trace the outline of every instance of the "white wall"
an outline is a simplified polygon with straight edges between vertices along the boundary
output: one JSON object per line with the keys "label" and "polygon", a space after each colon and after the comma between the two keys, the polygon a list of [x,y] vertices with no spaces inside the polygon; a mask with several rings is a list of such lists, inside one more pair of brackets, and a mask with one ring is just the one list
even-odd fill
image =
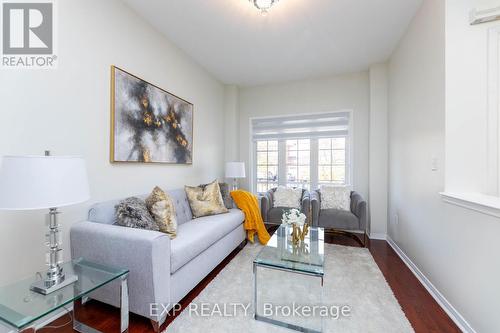
{"label": "white wall", "polygon": [[[250,150],[250,118],[254,117],[287,115],[336,111],[348,109],[353,110],[354,126],[354,152],[353,161],[354,165],[353,178],[354,188],[364,196],[368,197],[368,144],[369,100],[369,81],[367,72],[361,72],[347,75],[293,82],[281,84],[241,88],[239,99],[240,120],[239,127],[239,135],[240,159],[249,166]],[[243,187],[250,188],[250,177],[246,177]]]}
{"label": "white wall", "polygon": [[388,69],[386,64],[377,64],[370,67],[369,75],[370,83],[370,105],[369,128],[369,192],[370,228],[370,237],[383,238],[387,234],[388,182]]}
{"label": "white wall", "polygon": [[[445,1],[426,0],[390,60],[389,69],[389,210],[390,221],[388,228],[389,235],[431,282],[477,332],[500,332],[500,318],[496,312],[500,307],[499,293],[500,267],[497,263],[500,246],[496,236],[500,233],[500,220],[456,206],[443,203],[439,194],[444,188],[445,179],[444,170],[445,148]],[[448,6],[460,6],[461,10],[457,12],[452,8],[446,8],[459,16],[462,25],[466,25],[470,8],[465,0],[448,0]],[[475,138],[470,142],[465,142],[463,148],[468,152],[474,149],[483,150],[475,144]],[[468,77],[455,72],[453,80],[464,82]],[[481,108],[481,103],[467,109],[471,115]],[[446,115],[451,112],[457,103],[446,104]],[[462,67],[462,74],[469,72],[469,67],[477,65],[472,63]],[[462,92],[462,98],[467,99],[475,90]],[[438,171],[433,171],[433,158],[437,159]],[[450,56],[460,57],[460,54],[450,54],[452,47],[446,50]],[[461,125],[469,125],[464,117]],[[469,157],[474,160],[476,153]],[[456,82],[446,82],[453,86]],[[462,42],[457,38],[456,43]]]}
{"label": "white wall", "polygon": [[229,85],[225,87],[225,105],[224,109],[225,113],[225,123],[224,127],[225,133],[225,161],[228,162],[234,161],[238,161],[239,157],[238,148],[239,148],[237,143],[239,138],[238,130],[239,122],[239,88],[234,85]]}
{"label": "white wall", "polygon": [[[56,155],[67,154],[83,155],[87,161],[93,202],[148,192],[156,185],[169,189],[181,187],[185,184],[199,184],[223,175],[224,139],[224,86],[213,78],[118,0],[58,0],[59,67],[54,70],[1,71],[0,78],[1,118],[0,123],[0,154],[40,154],[48,148]],[[109,164],[110,68],[112,63],[194,103],[194,161],[192,166],[178,165],[113,165]],[[45,259],[44,234],[45,230],[43,212],[23,213],[2,213],[0,215],[0,263],[3,268],[0,275],[0,285],[21,277],[30,275],[44,266]],[[72,223],[85,218],[88,204],[65,209],[61,219],[64,231],[65,257],[70,257],[68,231]]]}

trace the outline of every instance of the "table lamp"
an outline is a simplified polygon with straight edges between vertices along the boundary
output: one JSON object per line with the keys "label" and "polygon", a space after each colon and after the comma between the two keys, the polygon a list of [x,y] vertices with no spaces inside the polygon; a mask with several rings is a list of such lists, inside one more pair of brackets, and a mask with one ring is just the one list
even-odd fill
{"label": "table lamp", "polygon": [[61,240],[57,218],[59,213],[57,208],[81,203],[89,200],[89,188],[84,158],[76,157],[50,156],[48,151],[44,156],[4,156],[0,169],[0,210],[49,210],[49,229],[46,236],[49,249],[47,255],[47,263],[48,269],[41,280],[37,281],[31,286],[31,290],[44,294],[48,294],[76,281],[77,275],[66,275],[60,265],[63,259],[62,255]]}
{"label": "table lamp", "polygon": [[225,172],[226,178],[231,178],[233,179],[232,188],[233,191],[238,189],[238,178],[244,178],[246,177],[245,172],[245,166],[244,162],[227,162],[226,164],[226,168]]}

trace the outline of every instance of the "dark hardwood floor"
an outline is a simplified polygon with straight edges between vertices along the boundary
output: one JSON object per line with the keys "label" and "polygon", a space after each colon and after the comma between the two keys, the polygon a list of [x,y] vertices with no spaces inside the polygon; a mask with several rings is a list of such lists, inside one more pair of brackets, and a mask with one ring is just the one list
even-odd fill
{"label": "dark hardwood floor", "polygon": [[[459,329],[435,301],[390,246],[387,242],[379,240],[370,240],[368,248],[389,284],[408,319],[417,333],[422,332],[460,332]],[[119,332],[119,310],[96,301],[90,301],[85,306],[85,312],[80,319],[103,332]],[[182,306],[186,307],[215,277],[240,250],[236,250],[221,263],[221,264],[181,301]],[[152,333],[153,330],[149,320],[131,313],[129,329],[129,333]],[[360,246],[352,239],[341,236],[328,235],[325,239],[328,243],[351,246]],[[74,333],[70,324],[61,328],[43,328],[41,332],[46,333],[51,332]],[[70,320],[69,315],[65,315],[49,325],[53,326],[62,325]],[[162,331],[176,318],[170,317],[161,329]]]}

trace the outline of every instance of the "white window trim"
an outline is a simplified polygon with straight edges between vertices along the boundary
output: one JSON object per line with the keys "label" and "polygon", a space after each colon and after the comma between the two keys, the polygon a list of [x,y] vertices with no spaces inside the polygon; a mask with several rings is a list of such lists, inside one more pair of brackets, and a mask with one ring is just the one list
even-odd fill
{"label": "white window trim", "polygon": [[463,193],[445,192],[441,192],[442,200],[446,203],[450,204],[495,217],[500,218],[500,197],[487,195],[478,193]]}
{"label": "white window trim", "polygon": [[487,149],[486,174],[485,183],[482,190],[483,193],[474,193],[445,191],[440,193],[443,202],[495,217],[500,218],[500,55],[499,51],[500,45],[500,27],[496,26],[487,30],[488,36],[488,51],[487,70],[488,74],[487,111]]}
{"label": "white window trim", "polygon": [[488,30],[488,87],[487,134],[487,174],[485,194],[490,195],[499,196],[500,184],[499,169],[500,165],[499,160],[500,154],[499,150],[500,146],[500,137],[499,133],[500,127],[499,105],[500,99],[499,93],[500,89],[500,56],[499,52],[500,42],[500,27],[495,27]]}
{"label": "white window trim", "polygon": [[[330,114],[341,113],[349,113],[349,118],[348,143],[346,146],[346,155],[348,155],[349,160],[346,169],[346,186],[354,189],[354,178],[353,165],[355,164],[354,157],[354,122],[355,122],[353,110],[347,109],[341,110],[328,112],[302,113],[296,114],[278,115],[258,117],[249,117],[249,153],[250,185],[252,193],[257,193],[257,169],[255,164],[257,160],[256,144],[253,140],[252,136],[253,130],[252,126],[253,120],[260,119],[269,119],[279,117],[289,117],[307,115],[320,115],[330,113]],[[285,186],[286,184],[286,178],[279,176],[286,174],[286,167],[285,156],[281,156],[286,152],[285,141],[287,140],[278,140],[278,184]],[[315,158],[316,166],[318,161],[317,143],[317,139],[311,139],[311,166],[313,162],[313,158]],[[317,175],[318,173],[317,167],[315,168],[311,167],[311,172],[310,176],[312,181],[313,171],[316,175],[316,179],[318,179]],[[315,141],[315,145],[314,147],[313,141]]]}

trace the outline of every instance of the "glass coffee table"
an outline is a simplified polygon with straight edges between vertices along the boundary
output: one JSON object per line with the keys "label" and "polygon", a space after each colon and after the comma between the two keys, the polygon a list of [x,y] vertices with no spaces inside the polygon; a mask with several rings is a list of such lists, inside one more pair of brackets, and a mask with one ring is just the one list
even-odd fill
{"label": "glass coffee table", "polygon": [[49,319],[51,315],[55,315],[57,311],[73,305],[73,327],[76,331],[84,333],[98,333],[97,330],[79,321],[83,303],[88,294],[114,281],[120,281],[120,302],[121,314],[120,333],[127,332],[129,319],[127,278],[129,271],[125,270],[78,259],[62,264],[64,272],[69,275],[74,274],[78,277],[77,281],[47,295],[43,295],[30,290],[30,286],[36,280],[35,276],[0,288],[0,323],[18,332],[29,333],[36,332],[38,326],[45,320]]}
{"label": "glass coffee table", "polygon": [[291,227],[281,225],[261,251],[253,261],[254,283],[254,319],[277,325],[302,332],[308,332],[313,333],[322,332],[323,326],[323,318],[316,313],[312,315],[309,310],[323,306],[324,250],[324,230],[320,228],[311,228],[303,243],[298,246],[294,246],[291,241]]}

